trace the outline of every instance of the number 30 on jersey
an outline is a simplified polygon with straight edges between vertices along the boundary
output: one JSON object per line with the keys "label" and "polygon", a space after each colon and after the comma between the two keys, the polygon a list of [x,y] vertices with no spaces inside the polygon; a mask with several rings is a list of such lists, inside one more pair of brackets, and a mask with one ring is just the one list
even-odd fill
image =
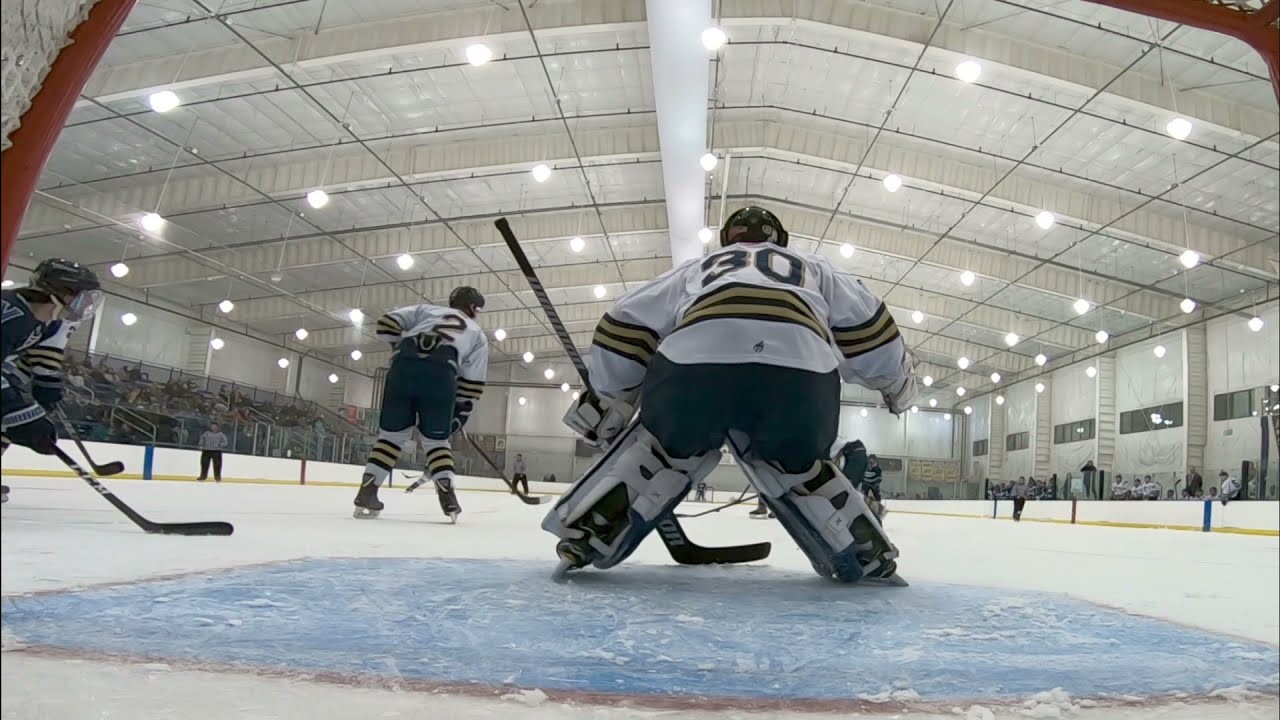
{"label": "number 30 on jersey", "polygon": [[803,286],[805,276],[804,267],[801,261],[772,247],[748,250],[736,248],[708,256],[702,263],[701,268],[705,274],[701,284],[704,288],[727,274],[752,266],[765,277],[776,282],[797,287]]}

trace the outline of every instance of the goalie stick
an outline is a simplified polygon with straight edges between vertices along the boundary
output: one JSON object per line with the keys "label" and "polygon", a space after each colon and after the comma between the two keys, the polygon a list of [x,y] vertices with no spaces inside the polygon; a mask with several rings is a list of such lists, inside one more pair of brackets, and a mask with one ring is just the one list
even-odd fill
{"label": "goalie stick", "polygon": [[114,461],[101,465],[95,463],[74,427],[63,410],[59,408],[56,412],[64,430],[74,443],[90,466],[94,474],[100,477],[105,477],[120,474],[124,469],[124,464],[120,461]]}
{"label": "goalie stick", "polygon": [[139,514],[86,471],[61,448],[54,446],[54,453],[57,457],[111,504],[142,529],[149,534],[185,535],[190,536],[227,536],[232,534],[234,529],[231,523],[219,521],[176,523],[160,523],[152,521]]}
{"label": "goalie stick", "polygon": [[[658,533],[672,557],[677,563],[692,565],[719,564],[732,564],[757,561],[767,558],[771,551],[771,543],[767,542],[736,546],[714,547],[704,547],[692,542],[684,531],[677,517],[672,513],[658,523]],[[586,387],[590,387],[588,370],[570,335],[510,226],[507,218],[498,218],[495,225],[551,324],[559,341]]]}

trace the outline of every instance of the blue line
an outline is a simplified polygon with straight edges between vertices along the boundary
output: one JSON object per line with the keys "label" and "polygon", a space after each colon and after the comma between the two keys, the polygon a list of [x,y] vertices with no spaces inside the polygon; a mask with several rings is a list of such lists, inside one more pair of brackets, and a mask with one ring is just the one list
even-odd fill
{"label": "blue line", "polygon": [[155,451],[155,446],[147,445],[144,449],[143,480],[151,480],[153,476],[153,467]]}

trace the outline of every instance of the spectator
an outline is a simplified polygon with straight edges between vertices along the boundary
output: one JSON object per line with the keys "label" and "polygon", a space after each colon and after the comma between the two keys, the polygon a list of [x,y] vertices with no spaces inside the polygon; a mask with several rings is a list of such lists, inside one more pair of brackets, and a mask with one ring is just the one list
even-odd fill
{"label": "spectator", "polygon": [[1117,474],[1115,482],[1112,489],[1112,500],[1126,500],[1131,498],[1131,489],[1121,474]]}
{"label": "spectator", "polygon": [[1090,459],[1081,467],[1082,479],[1086,497],[1091,498],[1096,497],[1100,497],[1100,488],[1097,496],[1095,493],[1094,487],[1097,469],[1093,461]]}
{"label": "spectator", "polygon": [[1183,496],[1189,498],[1198,498],[1202,496],[1203,481],[1202,477],[1198,472],[1196,466],[1191,466],[1186,477],[1186,484],[1183,490]]}
{"label": "spectator", "polygon": [[1160,487],[1153,479],[1151,475],[1145,475],[1141,487],[1135,488],[1132,499],[1153,500],[1159,500],[1160,496]]}
{"label": "spectator", "polygon": [[226,434],[222,433],[218,423],[214,422],[209,425],[209,429],[200,436],[199,447],[201,451],[199,481],[206,481],[211,463],[216,482],[221,482],[222,459],[223,451],[228,445]]}
{"label": "spectator", "polygon": [[1012,490],[1013,501],[1014,505],[1013,518],[1015,522],[1019,522],[1028,497],[1028,488],[1025,478],[1020,477],[1017,483]]}
{"label": "spectator", "polygon": [[513,462],[513,485],[512,494],[515,494],[515,487],[519,487],[527,496],[529,489],[526,464],[522,454],[518,453]]}
{"label": "spectator", "polygon": [[1166,491],[1165,500],[1175,500],[1175,495],[1174,490],[1171,488]]}

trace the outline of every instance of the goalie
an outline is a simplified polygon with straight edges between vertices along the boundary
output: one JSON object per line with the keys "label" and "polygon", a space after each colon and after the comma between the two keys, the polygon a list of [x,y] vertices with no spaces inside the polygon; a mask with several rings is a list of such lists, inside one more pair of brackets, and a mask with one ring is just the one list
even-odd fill
{"label": "goalie", "polygon": [[722,250],[679,266],[622,297],[598,323],[591,348],[592,386],[566,414],[565,421],[591,444],[608,446],[607,452],[567,492],[544,519],[542,528],[557,536],[562,571],[592,565],[603,570],[621,562],[717,464],[726,441],[751,483],[821,576],[844,582],[893,576],[897,552],[859,492],[827,456],[837,434],[841,377],[880,392],[890,410],[899,415],[915,395],[914,363],[885,304],[857,280],[839,273],[826,259],[787,249],[788,234],[774,214],[756,206],[735,211],[720,231]]}

